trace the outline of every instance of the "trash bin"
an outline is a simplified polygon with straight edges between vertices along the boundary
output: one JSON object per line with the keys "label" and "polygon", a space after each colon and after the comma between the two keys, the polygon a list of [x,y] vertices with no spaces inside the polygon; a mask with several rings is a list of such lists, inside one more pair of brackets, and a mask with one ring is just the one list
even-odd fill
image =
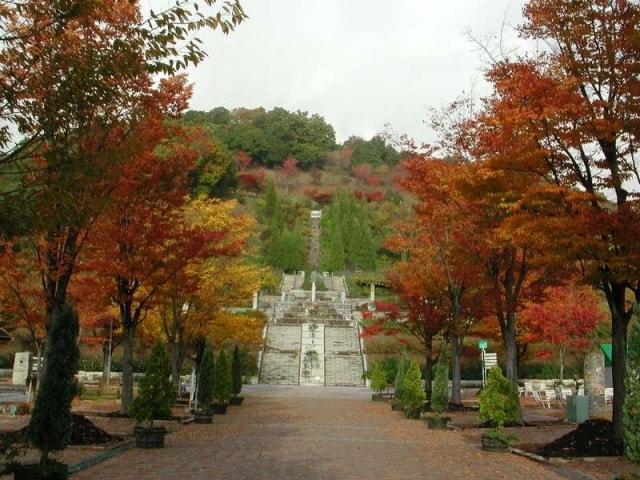
{"label": "trash bin", "polygon": [[583,395],[566,396],[566,420],[570,423],[582,423],[588,419],[588,396]]}

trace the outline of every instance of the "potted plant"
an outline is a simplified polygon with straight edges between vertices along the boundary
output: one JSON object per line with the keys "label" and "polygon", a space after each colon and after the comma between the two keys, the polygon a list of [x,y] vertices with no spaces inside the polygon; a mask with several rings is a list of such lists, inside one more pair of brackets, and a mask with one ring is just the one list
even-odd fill
{"label": "potted plant", "polygon": [[214,380],[214,357],[211,345],[207,343],[203,352],[197,378],[197,407],[194,413],[194,422],[200,424],[212,424],[212,407]]}
{"label": "potted plant", "polygon": [[230,400],[230,405],[241,405],[245,397],[239,396],[243,385],[242,379],[243,381],[242,375],[243,369],[242,360],[238,346],[236,344],[233,351],[231,370],[232,380],[232,394]]}
{"label": "potted plant", "polygon": [[486,386],[481,393],[479,399],[479,416],[481,421],[490,423],[495,429],[482,434],[482,445],[484,450],[495,451],[507,451],[509,444],[514,438],[505,434],[503,430],[505,425],[520,422],[520,409],[517,390],[502,373],[501,369],[496,367],[489,370]]}
{"label": "potted plant", "polygon": [[50,458],[50,452],[62,450],[69,445],[72,424],[70,410],[72,401],[77,391],[77,385],[75,379],[79,358],[79,352],[76,340],[78,333],[78,318],[71,306],[67,305],[53,312],[53,318],[46,348],[46,365],[27,432],[28,440],[40,450],[40,463],[25,465],[14,465],[13,470],[15,480],[55,480],[67,478],[68,474],[67,466]]}
{"label": "potted plant", "polygon": [[224,349],[222,349],[219,354],[216,364],[214,384],[214,393],[213,414],[226,414],[227,409],[232,390],[231,374],[230,367],[227,355]]}
{"label": "potted plant", "polygon": [[428,428],[435,429],[446,429],[450,418],[442,415],[447,409],[449,401],[449,377],[448,360],[445,347],[440,354],[437,362],[431,401],[431,411],[435,414],[427,417]]}
{"label": "potted plant", "polygon": [[163,448],[166,430],[163,426],[157,427],[153,425],[154,419],[167,419],[171,417],[171,407],[176,399],[176,391],[170,380],[171,372],[171,365],[163,344],[155,344],[145,364],[144,375],[140,380],[138,394],[132,403],[129,412],[132,417],[136,420],[137,424],[134,429],[136,448]]}
{"label": "potted plant", "polygon": [[405,373],[403,387],[402,386],[403,395],[404,411],[407,418],[419,419],[421,414],[425,399],[425,393],[422,387],[420,367],[415,360],[411,360]]}
{"label": "potted plant", "polygon": [[397,411],[403,411],[404,407],[403,401],[404,397],[404,390],[403,392],[404,383],[405,371],[407,367],[408,359],[405,353],[399,363],[394,383],[394,397],[391,403],[392,410]]}
{"label": "potted plant", "polygon": [[387,384],[387,373],[384,366],[383,362],[375,362],[372,369],[371,374],[371,389],[373,390],[372,397],[372,401],[380,401],[383,399],[382,392],[386,388]]}

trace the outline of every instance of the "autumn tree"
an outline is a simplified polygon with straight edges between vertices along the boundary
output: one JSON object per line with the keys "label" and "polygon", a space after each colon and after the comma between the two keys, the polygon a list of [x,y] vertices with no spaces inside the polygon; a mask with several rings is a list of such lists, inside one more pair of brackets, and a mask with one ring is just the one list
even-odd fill
{"label": "autumn tree", "polygon": [[[5,131],[3,163],[12,162],[11,174],[23,173],[22,184],[15,189],[30,191],[28,209],[35,221],[34,230],[41,238],[38,245],[48,312],[64,303],[74,264],[87,232],[108,195],[113,175],[118,175],[117,160],[124,157],[122,142],[142,119],[154,98],[151,74],[158,72],[170,73],[190,63],[197,63],[205,54],[196,39],[186,33],[186,29],[209,27],[227,31],[245,17],[239,5],[227,2],[228,15],[218,15],[212,1],[203,0],[204,9],[181,4],[144,16],[139,2],[47,2],[32,0],[25,2],[9,2],[2,9],[5,44],[0,55],[2,110]],[[18,131],[24,140],[13,144],[9,135],[13,131]],[[179,53],[176,44],[182,44]]]}
{"label": "autumn tree", "polygon": [[521,314],[525,332],[525,340],[531,342],[543,342],[552,346],[560,367],[559,380],[563,382],[565,358],[569,350],[588,347],[589,341],[589,336],[605,318],[604,313],[600,308],[599,298],[587,287],[579,288],[571,286],[567,287],[552,287],[545,292],[546,296],[544,303],[534,303],[527,305]]}
{"label": "autumn tree", "polygon": [[[36,357],[43,358],[47,329],[47,323],[45,313],[45,299],[40,282],[39,269],[31,248],[25,243],[15,245],[8,242],[1,246],[0,257],[0,313],[3,318],[3,328],[9,328],[24,327],[29,333],[29,339],[34,348]],[[42,368],[38,368],[36,383],[39,384],[42,372]]]}
{"label": "autumn tree", "polygon": [[203,252],[208,244],[220,235],[192,228],[183,220],[188,191],[187,173],[196,161],[197,153],[186,144],[182,135],[183,129],[168,124],[160,114],[149,120],[136,140],[145,146],[122,167],[122,175],[112,189],[112,201],[96,226],[91,239],[91,256],[89,267],[106,280],[111,298],[119,307],[123,341],[123,366],[122,409],[126,412],[132,399],[133,375],[132,352],[137,328],[152,305],[156,295],[173,277]]}
{"label": "autumn tree", "polygon": [[[451,346],[452,378],[453,382],[452,403],[461,403],[461,359],[464,337],[473,322],[486,313],[486,304],[483,300],[487,292],[478,250],[479,218],[468,197],[461,191],[460,184],[467,174],[465,164],[451,160],[446,161],[428,156],[414,155],[402,163],[405,173],[399,184],[416,199],[414,213],[407,222],[399,224],[398,233],[386,241],[390,249],[407,257],[412,261],[430,265],[428,274],[439,279],[443,298],[438,301],[446,311],[446,337]],[[436,296],[440,293],[436,287],[431,294]]]}
{"label": "autumn tree", "polygon": [[[185,221],[194,229],[205,232],[217,233],[216,243],[207,246],[192,262],[179,270],[160,288],[145,328],[153,337],[166,339],[171,355],[173,381],[177,388],[182,364],[192,351],[197,364],[204,350],[203,345],[212,340],[218,347],[226,340],[233,339],[251,344],[255,337],[254,319],[245,315],[230,313],[225,309],[245,304],[260,287],[264,271],[250,263],[246,257],[252,252],[249,243],[255,228],[255,221],[247,215],[237,211],[237,202],[233,200],[225,201],[200,197],[191,201],[185,210]],[[261,321],[255,324],[261,328]]]}
{"label": "autumn tree", "polygon": [[369,336],[382,333],[400,338],[402,334],[411,336],[417,339],[422,346],[425,362],[424,376],[425,382],[425,391],[427,402],[431,401],[433,363],[434,359],[434,338],[443,333],[447,322],[447,312],[443,302],[442,294],[444,287],[441,277],[430,275],[429,266],[414,257],[410,260],[396,263],[388,273],[388,277],[392,291],[397,295],[399,301],[397,306],[382,313],[381,317],[375,320],[363,329],[363,336]]}
{"label": "autumn tree", "polygon": [[[524,9],[524,24],[519,28],[522,36],[547,47],[539,55],[496,61],[487,75],[495,91],[485,102],[476,127],[467,138],[476,138],[481,146],[481,158],[489,159],[494,170],[525,172],[532,175],[540,188],[528,203],[530,211],[536,212],[537,220],[552,211],[559,229],[536,229],[536,236],[551,238],[547,243],[549,259],[580,263],[586,280],[604,293],[611,317],[613,353],[613,422],[618,435],[622,437],[622,416],[624,399],[625,357],[627,327],[639,295],[637,215],[637,121],[640,90],[640,45],[637,28],[640,18],[640,6],[632,1],[570,0],[530,0]],[[552,203],[556,208],[545,208]]]}

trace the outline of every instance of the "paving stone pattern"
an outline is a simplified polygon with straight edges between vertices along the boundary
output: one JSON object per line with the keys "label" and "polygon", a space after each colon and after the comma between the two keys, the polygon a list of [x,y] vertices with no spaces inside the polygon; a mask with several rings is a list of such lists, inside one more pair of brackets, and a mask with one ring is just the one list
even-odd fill
{"label": "paving stone pattern", "polygon": [[72,476],[73,480],[317,480],[461,480],[559,480],[563,478],[547,467],[515,455],[483,452],[476,441],[471,441],[457,432],[428,430],[423,421],[405,419],[398,412],[392,412],[387,404],[371,402],[369,390],[354,388],[282,387],[267,385],[251,387],[243,406],[230,408],[228,415],[215,417],[213,425],[188,425],[167,436],[166,448],[161,450],[130,450],[114,458]]}

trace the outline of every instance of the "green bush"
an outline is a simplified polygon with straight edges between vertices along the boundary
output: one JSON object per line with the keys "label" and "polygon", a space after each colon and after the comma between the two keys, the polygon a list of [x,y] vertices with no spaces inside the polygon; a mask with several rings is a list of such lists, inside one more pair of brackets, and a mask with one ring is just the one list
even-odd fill
{"label": "green bush", "polygon": [[0,355],[0,368],[12,368],[13,366],[13,362],[11,357],[2,355],[1,357]]}
{"label": "green bush", "polygon": [[176,399],[177,393],[170,380],[171,372],[170,361],[163,344],[155,344],[145,364],[145,372],[139,383],[138,395],[132,402],[129,413],[138,422],[145,422],[152,426],[154,419],[166,419],[171,417],[171,407]]}
{"label": "green bush", "polygon": [[409,363],[404,375],[402,390],[403,394],[403,400],[406,415],[410,416],[414,413],[422,408],[425,400],[425,393],[422,387],[420,367],[416,361],[412,360]]}
{"label": "green bush", "polygon": [[637,464],[640,463],[640,379],[637,374],[640,369],[640,322],[635,320],[631,327],[627,345],[626,374],[625,382],[626,396],[624,406],[623,420],[624,426],[624,438],[625,454],[629,460]]}
{"label": "green bush", "polygon": [[443,344],[438,360],[435,371],[435,375],[431,401],[431,410],[437,414],[438,416],[445,412],[448,406],[449,378],[449,371],[448,358],[445,347]]}
{"label": "green bush", "polygon": [[198,408],[202,411],[207,412],[210,410],[213,397],[213,392],[215,373],[215,367],[213,350],[210,344],[206,344],[198,370],[197,398]]}
{"label": "green bush", "polygon": [[482,380],[482,364],[481,360],[477,359],[465,359],[461,366],[461,378],[467,380]]}
{"label": "green bush", "polygon": [[489,422],[500,430],[507,424],[520,423],[520,409],[517,390],[503,374],[501,369],[496,367],[489,370],[487,382],[486,386],[481,393],[479,397],[479,414],[481,421]]}
{"label": "green bush", "polygon": [[256,353],[248,350],[241,350],[240,354],[242,362],[242,372],[244,377],[250,377],[258,375],[258,370],[257,357]]}
{"label": "green bush", "polygon": [[[528,362],[520,365],[518,369],[519,377],[523,379],[555,379],[559,378],[559,365],[555,363],[541,362]],[[582,378],[582,367],[581,362],[576,362],[576,364],[565,366],[564,373],[564,378],[570,378],[575,374]]]}
{"label": "green bush", "polygon": [[[145,363],[136,359],[132,359],[133,371],[136,373],[143,373],[145,370]],[[122,360],[118,359],[112,358],[111,365],[111,372],[122,372]]]}
{"label": "green bush", "polygon": [[371,371],[371,387],[374,392],[381,393],[386,388],[387,384],[387,373],[384,366],[383,362],[375,362]]}
{"label": "green bush", "polygon": [[65,449],[69,443],[71,431],[71,403],[77,391],[77,386],[75,375],[78,369],[79,352],[77,342],[77,338],[79,330],[78,317],[70,305],[66,305],[59,311],[54,312],[46,349],[45,358],[46,366],[28,428],[28,438],[40,451],[42,464],[49,463],[49,452]]}
{"label": "green bush", "polygon": [[80,371],[93,372],[102,372],[104,364],[102,360],[98,358],[94,357],[84,357],[79,359],[79,364],[78,368]]}
{"label": "green bush", "polygon": [[405,352],[398,364],[398,366],[394,382],[394,399],[399,402],[404,403],[404,380],[407,370],[409,366],[409,360]]}
{"label": "green bush", "polygon": [[383,361],[384,368],[386,376],[386,381],[387,385],[394,383],[397,372],[398,366],[398,360],[394,357],[386,357]]}
{"label": "green bush", "polygon": [[214,398],[217,402],[222,403],[228,402],[232,392],[232,387],[231,372],[228,357],[225,351],[221,349],[216,363],[214,387]]}
{"label": "green bush", "polygon": [[242,384],[243,368],[241,355],[239,349],[236,344],[233,351],[232,362],[232,393],[234,396],[238,396],[242,389]]}

